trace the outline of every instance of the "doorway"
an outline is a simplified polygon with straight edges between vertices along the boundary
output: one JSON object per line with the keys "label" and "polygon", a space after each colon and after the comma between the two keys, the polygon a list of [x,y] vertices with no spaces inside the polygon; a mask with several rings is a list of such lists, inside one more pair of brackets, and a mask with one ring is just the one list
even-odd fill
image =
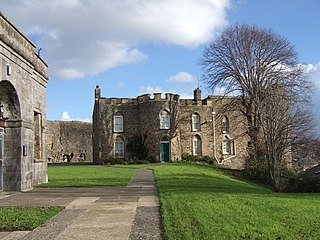
{"label": "doorway", "polygon": [[161,157],[161,162],[169,162],[170,160],[170,144],[169,140],[167,136],[166,136],[162,138],[160,144],[161,142],[161,147],[160,151]]}

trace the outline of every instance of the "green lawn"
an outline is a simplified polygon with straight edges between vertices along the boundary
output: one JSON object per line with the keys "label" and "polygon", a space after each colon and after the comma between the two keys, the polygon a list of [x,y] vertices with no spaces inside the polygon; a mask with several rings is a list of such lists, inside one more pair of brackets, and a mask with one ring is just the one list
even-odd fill
{"label": "green lawn", "polygon": [[188,164],[171,164],[155,167],[154,170],[158,189],[160,196],[161,208],[166,239],[193,239],[273,239],[277,240],[288,239],[320,239],[320,194],[287,194],[275,193],[268,189],[257,185],[232,178],[211,167]]}
{"label": "green lawn", "polygon": [[101,166],[91,165],[58,165],[50,166],[49,164],[48,171],[49,181],[45,184],[38,185],[38,187],[46,187],[50,188],[61,187],[80,187],[103,186],[122,186],[127,185],[134,173],[134,170],[125,168],[118,168]]}
{"label": "green lawn", "polygon": [[123,164],[115,165],[115,167],[124,168],[138,169],[139,168],[152,168],[152,167],[161,165],[161,163],[148,163],[146,164],[129,164],[125,165]]}
{"label": "green lawn", "polygon": [[44,223],[64,208],[62,207],[0,207],[0,231],[7,231],[28,230],[32,230],[37,227]]}

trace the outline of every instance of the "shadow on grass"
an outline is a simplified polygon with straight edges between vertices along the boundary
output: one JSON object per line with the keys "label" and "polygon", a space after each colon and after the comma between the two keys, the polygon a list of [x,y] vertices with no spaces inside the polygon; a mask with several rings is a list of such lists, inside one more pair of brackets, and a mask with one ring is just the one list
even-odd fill
{"label": "shadow on grass", "polygon": [[[237,177],[228,175],[225,171],[208,166],[185,164],[181,164],[181,166],[177,165],[172,165],[172,168],[164,169],[159,168],[160,171],[155,170],[156,182],[159,192],[181,194],[203,193],[208,194],[212,194],[216,193],[240,195],[244,194],[261,195],[265,196],[269,195],[273,197],[288,198],[299,198],[310,197],[310,194],[298,193],[277,193],[268,187],[250,181],[237,178]],[[315,193],[314,196],[319,198],[320,194]]]}
{"label": "shadow on grass", "polygon": [[197,192],[201,192],[238,193],[236,194],[243,193],[255,193],[259,194],[264,193],[272,193],[272,191],[266,188],[258,187],[253,184],[230,178],[226,177],[211,176],[200,174],[193,173],[188,175],[184,174],[176,174],[167,178],[157,179],[157,186],[160,188],[164,187],[166,192],[184,193]]}

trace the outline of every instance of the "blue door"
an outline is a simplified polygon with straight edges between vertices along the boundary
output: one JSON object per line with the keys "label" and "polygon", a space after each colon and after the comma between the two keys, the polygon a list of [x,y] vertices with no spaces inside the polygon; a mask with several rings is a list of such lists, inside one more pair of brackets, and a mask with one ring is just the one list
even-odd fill
{"label": "blue door", "polygon": [[169,162],[169,143],[167,142],[163,142],[165,143],[161,143],[161,162]]}

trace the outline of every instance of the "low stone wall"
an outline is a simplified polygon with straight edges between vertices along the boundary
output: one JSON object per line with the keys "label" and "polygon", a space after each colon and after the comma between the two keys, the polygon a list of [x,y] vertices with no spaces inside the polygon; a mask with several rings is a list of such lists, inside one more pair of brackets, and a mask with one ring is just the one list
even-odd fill
{"label": "low stone wall", "polygon": [[76,121],[47,121],[46,132],[46,149],[48,162],[61,162],[65,160],[73,162],[92,162],[92,123]]}

